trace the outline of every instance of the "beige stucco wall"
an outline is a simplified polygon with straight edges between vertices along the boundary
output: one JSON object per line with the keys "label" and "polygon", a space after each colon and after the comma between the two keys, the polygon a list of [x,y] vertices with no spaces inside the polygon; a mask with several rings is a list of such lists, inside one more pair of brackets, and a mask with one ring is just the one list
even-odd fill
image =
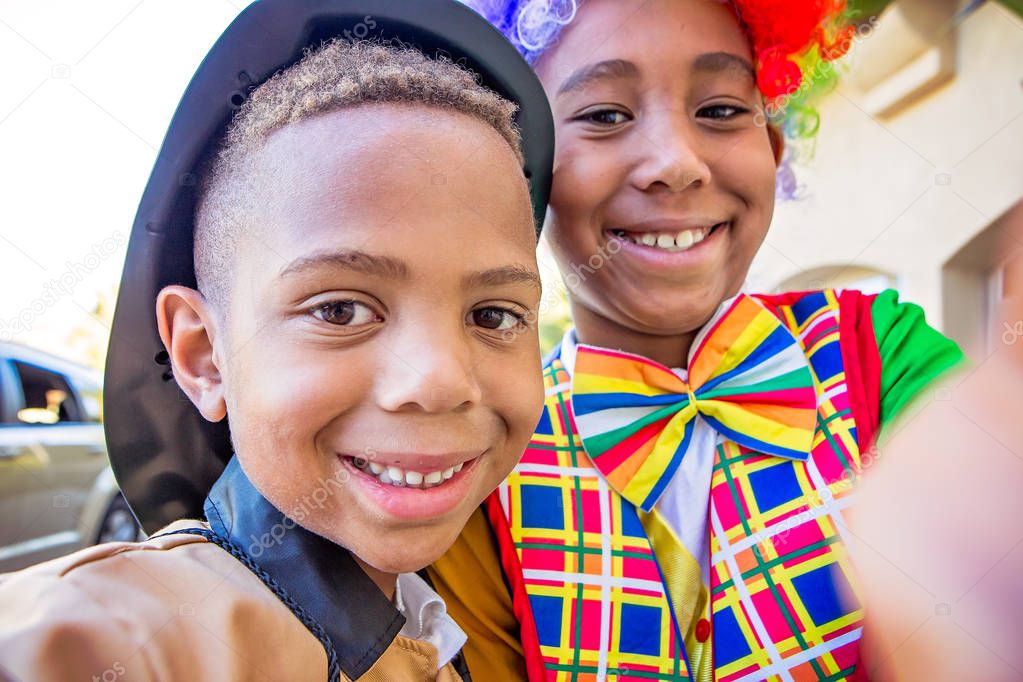
{"label": "beige stucco wall", "polygon": [[[942,269],[952,256],[1023,197],[1023,21],[1002,6],[989,2],[956,26],[951,36],[953,75],[926,95],[908,98],[900,110],[891,115],[871,114],[871,92],[847,77],[820,107],[822,125],[811,166],[796,168],[807,195],[801,200],[779,203],[768,240],[751,271],[750,286],[764,291],[803,280],[819,285],[845,286],[863,269],[890,272],[906,298],[921,304],[937,327],[943,326]],[[906,23],[881,16],[876,34],[860,41],[842,67],[855,70],[858,61],[876,65]]]}

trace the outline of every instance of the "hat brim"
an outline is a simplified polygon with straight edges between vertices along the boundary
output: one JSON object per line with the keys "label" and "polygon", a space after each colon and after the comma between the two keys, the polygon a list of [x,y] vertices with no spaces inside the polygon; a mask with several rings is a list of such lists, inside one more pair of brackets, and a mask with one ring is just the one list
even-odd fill
{"label": "hat brim", "polygon": [[184,93],[171,122],[140,203],[132,229],[111,334],[106,364],[104,410],[106,440],[114,474],[129,504],[145,530],[150,533],[179,518],[201,518],[204,499],[233,453],[227,422],[211,423],[205,420],[169,376],[154,312],[157,293],[168,284],[195,286],[192,246],[194,211],[199,186],[198,166],[219,142],[232,115],[255,86],[301,59],[305,50],[335,37],[396,39],[431,56],[441,53],[477,72],[483,84],[520,106],[515,120],[522,131],[525,173],[538,226],[542,224],[550,190],[554,142],[553,120],[543,89],[530,67],[498,31],[470,9],[453,0],[258,0],[242,11],[211,48]]}

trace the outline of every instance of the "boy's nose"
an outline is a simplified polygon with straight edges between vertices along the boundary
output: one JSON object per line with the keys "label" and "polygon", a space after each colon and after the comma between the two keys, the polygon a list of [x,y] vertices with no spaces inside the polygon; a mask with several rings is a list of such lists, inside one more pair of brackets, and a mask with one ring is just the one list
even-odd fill
{"label": "boy's nose", "polygon": [[389,411],[415,410],[434,413],[463,409],[481,402],[481,390],[475,375],[472,355],[465,340],[457,335],[436,333],[431,335],[408,339],[397,347],[390,348],[376,383],[377,404],[383,409]]}
{"label": "boy's nose", "polygon": [[648,191],[664,188],[672,192],[680,192],[690,187],[703,185],[709,182],[711,173],[709,165],[703,157],[695,139],[697,134],[684,111],[663,111],[646,117],[645,125],[640,126],[637,131],[643,138],[637,149],[638,157],[632,173],[632,182],[637,189]]}

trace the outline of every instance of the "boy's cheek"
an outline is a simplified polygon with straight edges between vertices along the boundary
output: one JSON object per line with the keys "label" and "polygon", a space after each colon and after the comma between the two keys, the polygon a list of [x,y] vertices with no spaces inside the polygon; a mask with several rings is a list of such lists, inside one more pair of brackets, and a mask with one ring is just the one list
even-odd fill
{"label": "boy's cheek", "polygon": [[533,434],[542,412],[544,404],[544,392],[540,359],[536,353],[532,353],[515,365],[494,365],[502,369],[488,377],[485,389],[492,408],[507,426],[507,441],[500,465],[506,476],[517,463]]}
{"label": "boy's cheek", "polygon": [[503,448],[498,452],[489,479],[484,483],[483,499],[506,478],[518,463],[532,438],[544,408],[545,395],[542,374],[542,361],[536,348],[523,355],[522,361],[514,365],[507,365],[491,379],[487,386],[488,393],[500,401],[494,406],[497,413],[507,424],[506,441]]}
{"label": "boy's cheek", "polygon": [[627,180],[620,169],[606,168],[600,161],[603,157],[594,158],[581,155],[567,155],[563,163],[556,172],[550,203],[553,218],[552,227],[557,226],[552,235],[561,245],[562,249],[571,253],[578,251],[595,251],[598,234],[590,228],[598,211],[619,191]]}

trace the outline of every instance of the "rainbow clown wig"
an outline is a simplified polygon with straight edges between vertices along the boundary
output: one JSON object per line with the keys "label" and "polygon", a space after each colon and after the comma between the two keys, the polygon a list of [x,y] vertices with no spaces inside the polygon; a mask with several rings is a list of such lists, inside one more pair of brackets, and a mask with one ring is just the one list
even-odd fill
{"label": "rainbow clown wig", "polygon": [[[812,141],[819,128],[819,116],[813,105],[814,100],[834,85],[837,77],[832,62],[848,52],[856,35],[845,0],[713,0],[730,6],[749,39],[756,63],[757,85],[765,99],[765,109],[768,121],[781,129],[788,141],[798,143],[786,146],[786,153],[778,172],[778,195],[791,199],[798,191],[791,164],[799,156],[812,154]],[[584,0],[461,0],[486,18],[505,35],[531,64],[555,43],[561,30],[572,22]]]}

